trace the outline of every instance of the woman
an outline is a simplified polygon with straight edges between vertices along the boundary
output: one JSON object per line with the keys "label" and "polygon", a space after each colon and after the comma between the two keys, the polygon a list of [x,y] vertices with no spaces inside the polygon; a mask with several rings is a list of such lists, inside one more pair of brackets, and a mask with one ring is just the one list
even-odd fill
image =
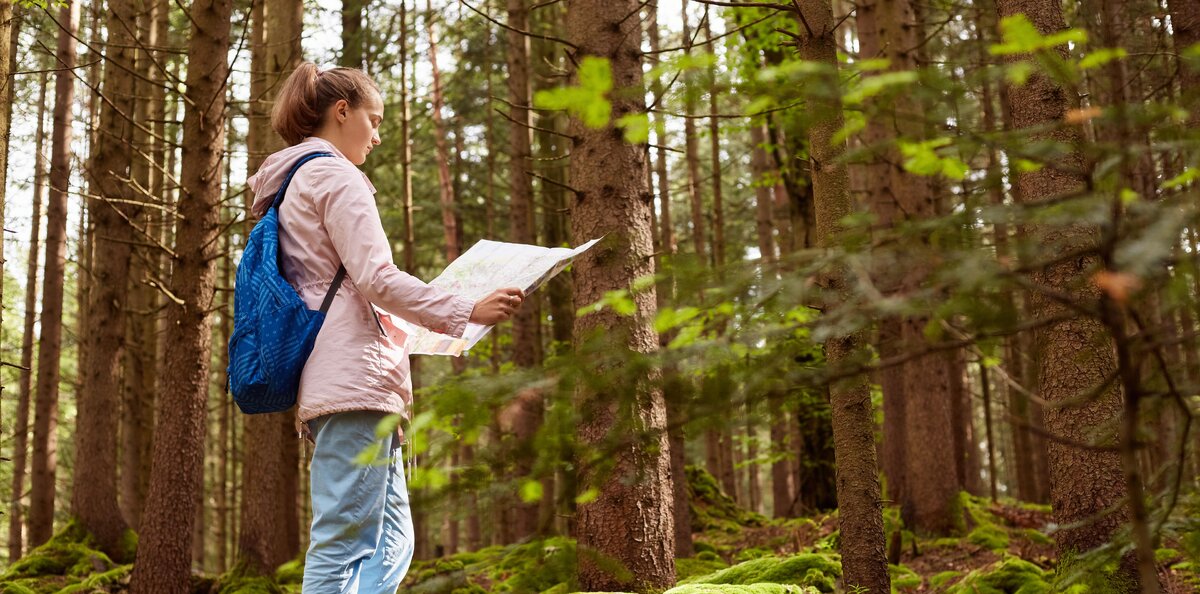
{"label": "woman", "polygon": [[[249,180],[257,216],[264,214],[289,171],[301,157],[319,151],[332,155],[307,162],[295,173],[279,208],[280,270],[312,309],[318,308],[341,264],[348,275],[337,292],[301,377],[298,399],[298,421],[316,443],[310,470],[313,513],[303,586],[305,594],[394,593],[413,557],[413,531],[401,454],[402,434],[376,437],[376,427],[387,414],[407,415],[412,405],[412,388],[404,334],[392,321],[391,315],[454,337],[461,337],[468,321],[489,325],[508,319],[525,298],[520,289],[500,289],[478,302],[432,287],[395,267],[373,196],[374,188],[358,167],[381,141],[378,130],[383,118],[383,102],[376,84],[360,70],[339,67],[322,71],[307,62],[296,69],[284,84],[273,109],[272,126],[290,146],[269,156]],[[378,450],[375,465],[355,464],[355,457],[367,450]]]}

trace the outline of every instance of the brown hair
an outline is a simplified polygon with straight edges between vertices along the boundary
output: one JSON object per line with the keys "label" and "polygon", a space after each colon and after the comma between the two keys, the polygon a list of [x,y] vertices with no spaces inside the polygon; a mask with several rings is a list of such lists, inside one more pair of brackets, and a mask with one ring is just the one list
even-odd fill
{"label": "brown hair", "polygon": [[370,89],[379,92],[377,84],[363,71],[353,68],[337,67],[322,71],[314,64],[305,62],[300,64],[286,80],[274,103],[271,119],[273,129],[291,146],[299,143],[316,132],[322,126],[326,110],[339,100],[346,100],[351,107],[358,107],[366,98]]}

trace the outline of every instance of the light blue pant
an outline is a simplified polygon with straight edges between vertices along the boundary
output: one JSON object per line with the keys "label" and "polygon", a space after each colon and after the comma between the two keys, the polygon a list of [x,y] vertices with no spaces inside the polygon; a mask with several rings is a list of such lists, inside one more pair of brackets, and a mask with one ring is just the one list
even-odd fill
{"label": "light blue pant", "polygon": [[[303,583],[303,594],[394,594],[410,565],[414,553],[413,529],[399,438],[394,432],[385,438],[376,437],[375,430],[384,413],[365,411],[354,411],[328,415],[311,421],[309,426],[316,443],[310,469],[313,515]],[[379,448],[371,465],[363,465],[354,461],[367,448]]]}

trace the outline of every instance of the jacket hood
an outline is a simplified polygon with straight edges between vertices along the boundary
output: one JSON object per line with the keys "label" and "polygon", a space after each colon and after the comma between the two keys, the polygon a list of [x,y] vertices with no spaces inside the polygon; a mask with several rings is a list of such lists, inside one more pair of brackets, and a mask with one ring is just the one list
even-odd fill
{"label": "jacket hood", "polygon": [[361,175],[373,194],[375,189],[366,176],[349,162],[333,144],[321,138],[309,137],[300,143],[275,152],[265,159],[258,169],[247,181],[250,190],[254,196],[252,212],[255,217],[260,218],[265,215],[289,171],[300,158],[307,154],[317,151],[326,151],[331,153],[347,167],[352,168]]}

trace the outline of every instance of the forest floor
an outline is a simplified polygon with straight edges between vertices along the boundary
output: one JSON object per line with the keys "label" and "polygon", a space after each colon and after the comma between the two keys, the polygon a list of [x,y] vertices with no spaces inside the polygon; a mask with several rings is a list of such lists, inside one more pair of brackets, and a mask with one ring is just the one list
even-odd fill
{"label": "forest floor", "polygon": [[[900,524],[898,509],[885,509],[885,528],[889,536],[889,553],[900,562],[890,566],[894,593],[1001,594],[1037,594],[1047,592],[1089,593],[1110,591],[1099,578],[1114,564],[1101,558],[1077,560],[1070,572],[1058,567],[1048,507],[1001,501],[997,503],[963,494],[960,500],[962,518],[959,536],[932,539],[915,537]],[[666,594],[810,594],[842,591],[836,512],[775,521],[741,508],[720,491],[715,480],[703,470],[689,469],[696,555],[677,560],[678,585]],[[574,593],[575,543],[571,538],[557,537],[515,545],[495,546],[414,564],[401,591],[417,594],[486,594],[496,592],[560,594]],[[13,565],[0,577],[0,594],[51,594],[116,593],[127,592],[131,566],[113,564],[104,554],[87,547],[87,538],[70,525],[49,542]],[[1190,530],[1169,532],[1157,554],[1160,578],[1166,594],[1200,593],[1200,529],[1195,522],[1184,522]],[[193,594],[299,594],[303,568],[298,560],[282,566],[273,578],[195,575]]]}

